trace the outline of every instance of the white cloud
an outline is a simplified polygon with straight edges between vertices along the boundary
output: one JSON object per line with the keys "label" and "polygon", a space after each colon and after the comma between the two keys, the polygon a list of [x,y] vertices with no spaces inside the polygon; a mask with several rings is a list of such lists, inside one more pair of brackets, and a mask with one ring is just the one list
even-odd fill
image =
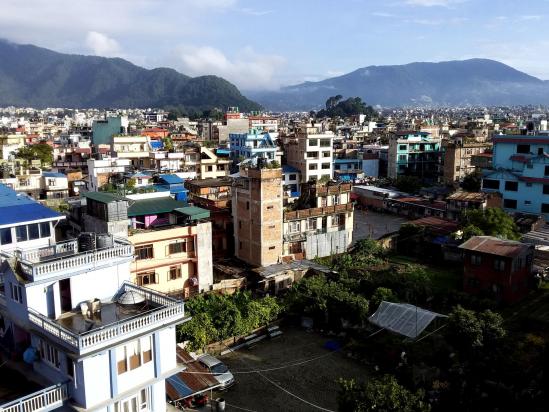
{"label": "white cloud", "polygon": [[544,17],[540,15],[522,15],[521,17],[520,15],[520,20],[525,21],[537,21],[542,19]]}
{"label": "white cloud", "polygon": [[183,73],[193,76],[212,74],[217,75],[235,83],[240,88],[249,90],[260,89],[270,89],[278,87],[276,76],[277,71],[285,64],[285,60],[282,56],[256,53],[251,47],[246,47],[237,52],[233,57],[227,57],[221,50],[207,46],[202,47],[182,46],[177,51],[178,66]]}
{"label": "white cloud", "polygon": [[99,56],[110,57],[118,55],[120,51],[120,47],[117,41],[113,39],[102,33],[94,31],[87,32],[86,41],[86,45],[94,54]]}
{"label": "white cloud", "polygon": [[241,11],[242,12],[245,14],[246,14],[258,17],[261,16],[267,15],[273,13],[273,10],[257,10],[249,8],[242,8]]}

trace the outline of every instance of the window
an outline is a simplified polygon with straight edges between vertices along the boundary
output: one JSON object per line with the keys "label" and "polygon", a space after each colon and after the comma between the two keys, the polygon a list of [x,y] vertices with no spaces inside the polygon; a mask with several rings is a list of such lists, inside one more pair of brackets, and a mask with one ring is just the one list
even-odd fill
{"label": "window", "polygon": [[339,205],[340,203],[340,195],[334,195],[333,198],[333,205]]}
{"label": "window", "polygon": [[289,180],[297,180],[297,175],[295,174],[290,174],[289,176]]}
{"label": "window", "polygon": [[28,234],[29,240],[33,240],[38,239],[40,238],[39,227],[39,225],[37,224],[29,224],[28,227]]}
{"label": "window", "polygon": [[549,176],[549,166],[545,166],[544,174],[545,176]]}
{"label": "window", "polygon": [[526,205],[531,205],[531,201],[529,200],[525,200],[524,203]]}
{"label": "window", "polygon": [[0,229],[0,244],[2,245],[11,244],[12,242],[12,237],[11,228],[3,228],[5,229]]}
{"label": "window", "polygon": [[504,199],[503,206],[504,208],[515,209],[516,209],[517,205],[517,200],[511,199]]}
{"label": "window", "polygon": [[343,225],[345,222],[345,215],[341,214],[336,215],[332,216],[332,226],[334,226]]}
{"label": "window", "polygon": [[543,194],[549,194],[549,185],[543,185]]}
{"label": "window", "polygon": [[472,254],[470,258],[471,264],[476,266],[480,265],[482,260],[481,256],[476,254]]}
{"label": "window", "polygon": [[175,280],[182,277],[181,267],[179,266],[171,266],[169,269],[169,276],[168,280]]}
{"label": "window", "polygon": [[495,259],[494,260],[494,269],[497,271],[504,271],[505,269],[505,262],[503,259],[499,259],[497,258]]}
{"label": "window", "polygon": [[482,185],[484,189],[492,189],[499,190],[500,183],[499,180],[487,179],[483,179]]}
{"label": "window", "polygon": [[320,142],[320,147],[331,147],[331,144],[330,139],[321,139]]}
{"label": "window", "polygon": [[27,228],[24,224],[23,226],[17,226],[16,229],[16,238],[17,242],[28,241]]}
{"label": "window", "polygon": [[310,163],[308,169],[311,170],[317,170],[317,164],[315,163]]}
{"label": "window", "polygon": [[249,201],[246,201],[246,210],[249,210],[250,206],[250,205]]}
{"label": "window", "polygon": [[458,172],[460,171],[460,166],[456,166],[455,171]]}
{"label": "window", "polygon": [[543,147],[539,147],[538,150],[538,155],[542,155],[544,154],[544,150]]}
{"label": "window", "polygon": [[274,206],[270,205],[271,206],[267,206],[267,210],[269,210],[273,209]]}
{"label": "window", "polygon": [[408,150],[407,149],[407,145],[399,145],[399,150],[404,151]]}
{"label": "window", "polygon": [[207,168],[207,171],[211,172],[212,170],[213,172],[213,166],[209,165]]}
{"label": "window", "polygon": [[67,368],[66,372],[68,376],[74,379],[74,362],[71,358],[67,356],[66,359],[66,368]]}
{"label": "window", "polygon": [[146,272],[142,273],[138,273],[136,277],[137,277],[137,284],[140,286],[144,286],[158,283],[157,280],[156,272]]}
{"label": "window", "polygon": [[541,213],[545,213],[543,214],[549,213],[549,204],[543,203],[541,206]]}
{"label": "window", "polygon": [[239,248],[241,251],[242,247],[242,241],[239,241]]}
{"label": "window", "polygon": [[41,340],[41,357],[45,362],[58,369],[60,364],[59,363],[59,353],[57,349],[46,342]]}
{"label": "window", "polygon": [[407,156],[403,154],[402,154],[400,155],[399,156],[399,160],[402,161],[406,161]]}
{"label": "window", "polygon": [[169,254],[175,254],[180,253],[187,252],[187,242],[185,241],[178,241],[180,242],[176,242],[169,244]]}
{"label": "window", "polygon": [[269,250],[274,250],[275,248],[275,246],[271,246],[270,245]]}
{"label": "window", "polygon": [[328,169],[330,169],[330,163],[322,163],[321,168],[325,170]]}
{"label": "window", "polygon": [[318,146],[318,139],[309,139],[309,146]]}
{"label": "window", "polygon": [[17,284],[11,283],[11,289],[10,287],[12,301],[13,300],[19,303],[23,303],[22,290],[21,286]]}
{"label": "window", "polygon": [[322,153],[322,157],[325,158],[329,158],[330,156],[330,151],[323,151]]}
{"label": "window", "polygon": [[136,260],[141,260],[150,259],[154,257],[153,246],[152,244],[148,244],[150,245],[137,246],[135,249],[136,256]]}
{"label": "window", "polygon": [[42,238],[46,237],[50,237],[51,233],[50,230],[50,223],[48,222],[43,222],[39,224],[40,226],[40,235]]}
{"label": "window", "polygon": [[317,228],[317,219],[315,218],[310,218],[312,219],[308,219],[307,224],[307,229],[310,230],[316,230]]}
{"label": "window", "polygon": [[514,181],[505,181],[505,190],[508,191],[518,191],[518,182]]}
{"label": "window", "polygon": [[289,227],[290,234],[291,233],[296,233],[300,231],[300,222],[290,222]]}
{"label": "window", "polygon": [[134,340],[123,346],[121,346],[116,349],[117,359],[117,367],[119,375],[131,370],[137,369],[142,365],[152,361],[152,336],[147,336],[142,338]]}
{"label": "window", "polygon": [[518,144],[517,147],[517,153],[528,154],[530,153],[530,145],[522,144]]}

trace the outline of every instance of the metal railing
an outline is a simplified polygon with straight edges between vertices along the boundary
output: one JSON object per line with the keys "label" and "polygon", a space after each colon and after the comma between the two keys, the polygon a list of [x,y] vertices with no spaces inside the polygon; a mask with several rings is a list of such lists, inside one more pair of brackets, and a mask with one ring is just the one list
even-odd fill
{"label": "metal railing", "polygon": [[7,403],[0,406],[0,412],[25,412],[48,411],[61,407],[68,398],[68,386],[64,383],[60,383]]}
{"label": "metal railing", "polygon": [[135,333],[141,333],[146,329],[155,325],[178,319],[182,319],[185,315],[183,302],[160,293],[125,282],[119,292],[133,291],[143,296],[147,302],[154,303],[161,306],[126,319],[80,334],[68,330],[55,321],[29,308],[29,321],[33,324],[61,341],[79,354],[85,353],[126,336]]}

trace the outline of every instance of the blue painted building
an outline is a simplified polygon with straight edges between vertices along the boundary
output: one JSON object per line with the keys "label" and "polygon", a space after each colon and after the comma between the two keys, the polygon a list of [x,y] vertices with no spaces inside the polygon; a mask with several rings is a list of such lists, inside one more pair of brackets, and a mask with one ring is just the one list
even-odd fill
{"label": "blue painted building", "polygon": [[278,138],[278,133],[264,133],[253,128],[249,133],[233,133],[229,134],[231,157],[236,160],[242,157],[245,159],[250,159],[256,157],[280,161],[279,149],[276,143],[276,139]]}
{"label": "blue painted building", "polygon": [[501,192],[503,199],[503,208],[508,212],[519,212],[535,214],[543,214],[546,220],[549,220],[549,134],[542,134],[538,135],[498,135],[493,137],[493,169],[484,170],[483,175],[482,190],[486,192]]}
{"label": "blue painted building", "polygon": [[436,181],[439,175],[441,154],[441,139],[432,137],[430,133],[414,131],[403,131],[397,133],[391,137],[389,142],[388,163],[388,177],[394,179],[402,175],[411,176],[415,176],[423,180]]}

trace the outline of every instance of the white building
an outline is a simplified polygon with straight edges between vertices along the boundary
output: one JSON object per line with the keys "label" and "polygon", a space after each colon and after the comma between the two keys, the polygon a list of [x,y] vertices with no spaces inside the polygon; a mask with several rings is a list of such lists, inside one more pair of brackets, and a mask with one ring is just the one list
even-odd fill
{"label": "white building", "polygon": [[331,179],[333,175],[333,140],[335,136],[332,131],[323,131],[321,126],[308,124],[299,127],[295,138],[289,139],[285,147],[288,164],[300,170],[303,183],[315,180],[327,179]]}
{"label": "white building", "polygon": [[129,170],[131,165],[131,159],[113,158],[107,158],[105,159],[90,159],[87,161],[88,171],[88,187],[90,191],[98,191],[100,187],[109,182],[109,177],[115,174],[122,174]]}
{"label": "white building", "polygon": [[[14,241],[10,250],[1,251],[0,278],[3,286],[0,298],[1,333],[4,342],[11,341],[11,351],[24,354],[27,361],[32,362],[33,372],[52,384],[43,391],[1,406],[0,410],[23,412],[46,411],[62,407],[78,410],[109,411],[166,411],[165,379],[181,370],[176,361],[176,348],[175,325],[184,321],[184,303],[154,291],[130,284],[130,265],[134,258],[134,248],[127,240],[105,236],[97,238],[97,245],[88,237],[56,243],[49,236],[50,245],[30,249],[24,242]],[[24,222],[28,228],[48,218],[36,220],[25,211],[29,203],[18,206],[27,220],[23,222],[9,213],[16,194],[2,188],[1,213],[4,225],[20,226]]]}

